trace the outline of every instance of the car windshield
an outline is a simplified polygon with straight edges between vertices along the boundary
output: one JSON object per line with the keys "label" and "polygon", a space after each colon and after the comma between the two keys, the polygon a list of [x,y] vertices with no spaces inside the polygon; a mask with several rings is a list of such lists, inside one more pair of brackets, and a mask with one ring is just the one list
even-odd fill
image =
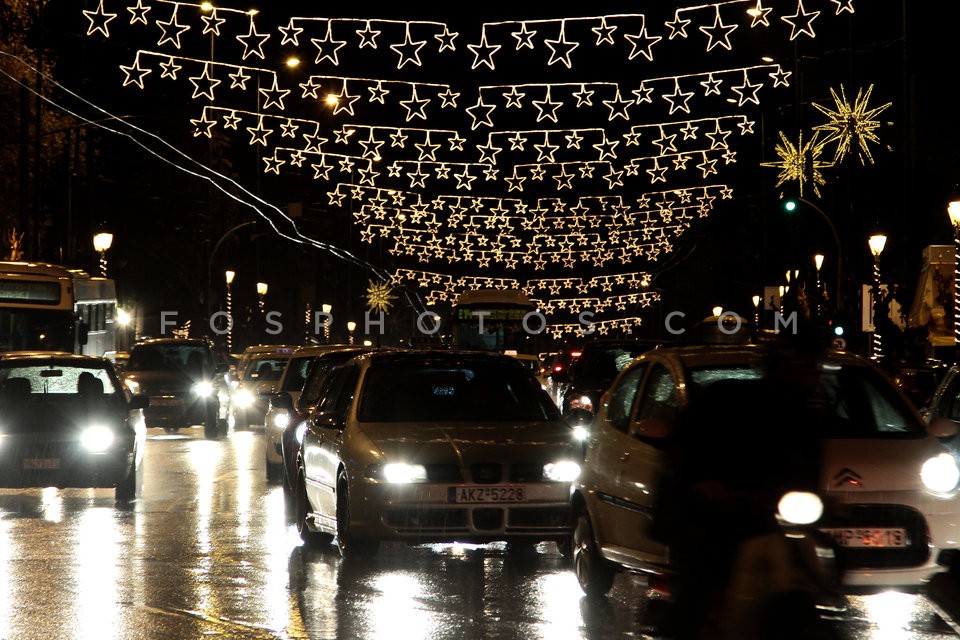
{"label": "car windshield", "polygon": [[283,380],[281,391],[298,392],[302,390],[311,368],[316,361],[316,356],[300,356],[291,358],[286,367],[286,373]]}
{"label": "car windshield", "polygon": [[[852,365],[822,364],[816,373],[815,384],[810,395],[811,427],[818,429],[820,437],[828,438],[859,439],[882,438],[917,438],[926,436],[926,429],[913,411],[882,374],[868,366]],[[692,368],[688,370],[691,396],[696,394],[698,389],[721,380],[760,380],[764,374],[761,369],[748,365],[716,366]]]}
{"label": "car windshield", "polygon": [[208,349],[201,345],[187,344],[183,345],[169,344],[147,344],[135,346],[131,351],[129,359],[125,368],[127,372],[150,371],[181,371],[193,377],[199,377],[212,372],[212,358]]}
{"label": "car windshield", "polygon": [[106,369],[102,367],[61,362],[47,362],[38,363],[13,363],[0,367],[0,402],[7,403],[12,401],[36,398],[51,399],[55,396],[83,396],[93,398],[119,398],[118,390]]}
{"label": "car windshield", "polygon": [[529,373],[519,366],[505,366],[500,362],[465,361],[454,364],[443,364],[427,361],[374,363],[366,374],[359,401],[358,418],[359,422],[456,422],[541,421],[558,419],[557,409]]}
{"label": "car windshield", "polygon": [[279,380],[290,357],[283,358],[276,358],[254,359],[249,362],[243,375],[243,379],[254,382],[275,381]]}

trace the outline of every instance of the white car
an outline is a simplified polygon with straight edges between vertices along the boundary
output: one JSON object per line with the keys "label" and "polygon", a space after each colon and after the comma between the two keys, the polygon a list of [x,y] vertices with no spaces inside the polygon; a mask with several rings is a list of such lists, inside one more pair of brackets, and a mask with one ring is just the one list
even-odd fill
{"label": "white car", "polygon": [[[829,353],[818,364],[816,421],[822,454],[819,488],[827,508],[816,526],[834,538],[839,562],[845,569],[842,588],[847,594],[889,588],[915,590],[944,568],[937,563],[941,550],[960,547],[960,472],[955,457],[948,453],[938,437],[956,433],[955,425],[939,422],[927,427],[904,395],[868,360],[849,354]],[[651,533],[664,456],[663,442],[697,388],[718,380],[759,378],[765,351],[756,345],[698,345],[655,349],[644,354],[623,370],[605,395],[591,429],[582,471],[573,494],[575,524],[574,565],[582,590],[593,595],[607,592],[616,571],[623,570],[669,575],[669,550]],[[738,425],[720,423],[703,426],[712,429],[735,429]],[[777,415],[770,415],[770,429],[778,428]],[[756,470],[757,482],[764,482],[764,474]]]}

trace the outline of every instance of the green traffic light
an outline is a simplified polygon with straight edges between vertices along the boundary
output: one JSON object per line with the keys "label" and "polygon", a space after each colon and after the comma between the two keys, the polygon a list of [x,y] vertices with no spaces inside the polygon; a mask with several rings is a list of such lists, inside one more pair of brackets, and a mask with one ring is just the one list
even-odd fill
{"label": "green traffic light", "polygon": [[793,199],[784,201],[783,206],[786,212],[792,212],[796,210],[797,206],[797,202]]}

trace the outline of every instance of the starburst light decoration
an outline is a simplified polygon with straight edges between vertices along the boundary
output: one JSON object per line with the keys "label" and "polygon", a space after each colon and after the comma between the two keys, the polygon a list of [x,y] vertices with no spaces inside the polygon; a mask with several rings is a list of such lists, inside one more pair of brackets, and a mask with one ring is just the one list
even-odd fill
{"label": "starburst light decoration", "polygon": [[[576,313],[592,310],[601,331],[628,331],[660,296],[647,287],[693,226],[735,195],[727,176],[741,158],[741,147],[757,147],[757,121],[766,99],[789,91],[792,73],[776,62],[731,57],[740,49],[779,46],[790,51],[798,40],[811,40],[834,16],[853,16],[853,0],[836,0],[833,14],[811,0],[783,0],[775,10],[757,1],[663,6],[650,2],[643,12],[547,17],[536,19],[460,22],[275,14],[170,0],[102,0],[83,12],[91,39],[122,39],[132,46],[111,49],[132,52],[113,69],[126,90],[180,92],[193,107],[187,126],[195,137],[226,136],[255,152],[259,169],[270,178],[298,177],[312,182],[329,212],[348,212],[358,240],[388,250],[392,282],[372,282],[366,296],[372,309],[391,306],[390,287],[404,286],[429,302],[450,302],[463,290],[490,286],[522,289],[536,299],[556,336],[577,330]],[[782,135],[778,146],[780,183],[793,179],[816,190],[822,182],[819,142],[792,144]],[[858,144],[874,141],[868,125]],[[659,62],[669,62],[670,72],[659,73]],[[880,113],[863,107],[866,118]]]}
{"label": "starburst light decoration", "polygon": [[880,143],[876,132],[882,124],[877,117],[892,105],[891,101],[871,109],[868,105],[873,89],[871,84],[864,92],[861,88],[852,104],[847,99],[845,88],[841,84],[840,95],[831,87],[830,92],[835,104],[835,110],[816,103],[812,105],[829,118],[828,123],[814,127],[814,130],[826,132],[827,136],[822,142],[824,146],[834,144],[835,148],[833,163],[838,164],[856,147],[857,157],[862,165],[874,164],[874,159],[869,145]]}
{"label": "starburst light decoration", "polygon": [[372,312],[387,313],[391,308],[397,298],[392,292],[392,288],[389,283],[370,281],[366,291],[367,308]]}
{"label": "starburst light decoration", "polygon": [[774,149],[781,160],[775,162],[761,163],[761,166],[779,168],[777,188],[788,182],[796,182],[799,195],[803,198],[805,185],[809,186],[819,198],[820,194],[819,187],[826,183],[821,170],[834,166],[830,163],[819,160],[824,147],[822,142],[817,138],[819,133],[815,132],[811,140],[804,142],[802,130],[795,145],[783,132],[779,133],[781,141]]}

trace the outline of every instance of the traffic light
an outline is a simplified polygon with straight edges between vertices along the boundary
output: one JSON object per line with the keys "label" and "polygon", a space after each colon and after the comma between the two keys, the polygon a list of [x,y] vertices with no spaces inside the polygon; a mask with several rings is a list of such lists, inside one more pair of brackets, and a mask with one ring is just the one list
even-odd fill
{"label": "traffic light", "polygon": [[788,213],[792,213],[796,210],[798,206],[798,202],[794,199],[787,199],[782,202],[783,209]]}

